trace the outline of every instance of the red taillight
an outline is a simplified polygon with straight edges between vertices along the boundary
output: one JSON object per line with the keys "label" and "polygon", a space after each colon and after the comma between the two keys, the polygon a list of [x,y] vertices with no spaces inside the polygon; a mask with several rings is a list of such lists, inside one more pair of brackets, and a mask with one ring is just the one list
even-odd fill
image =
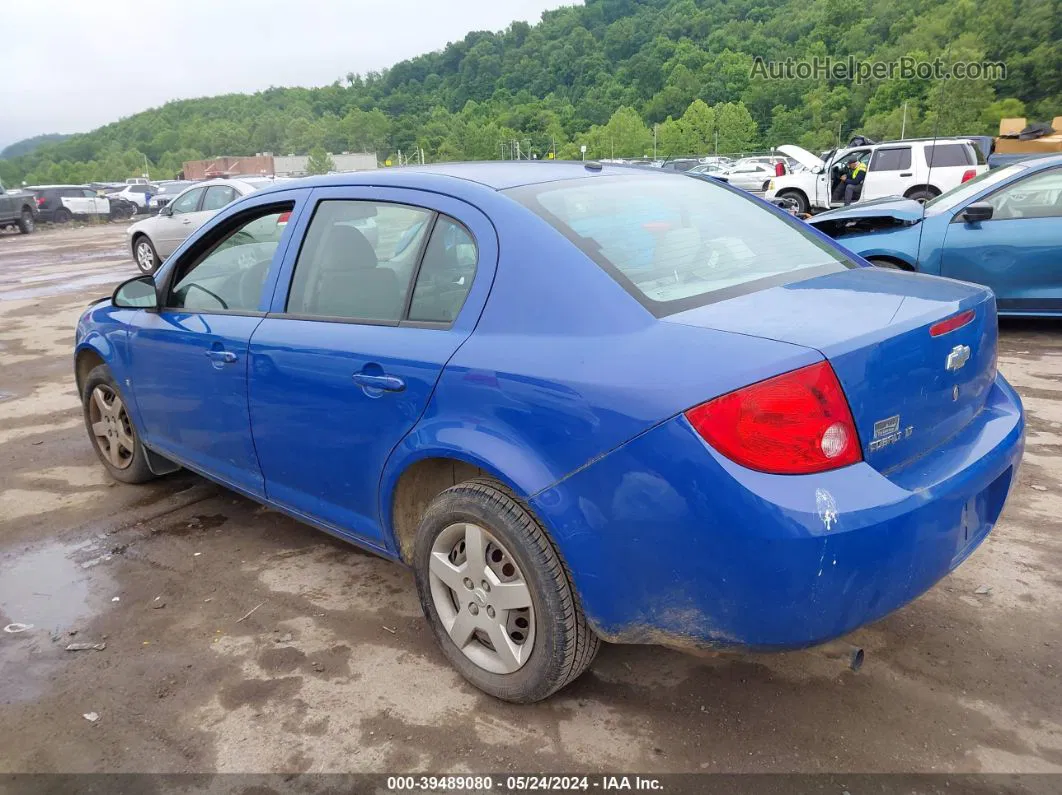
{"label": "red taillight", "polygon": [[976,176],[976,171],[973,169],[969,169],[964,172],[960,183],[964,183],[972,179]]}
{"label": "red taillight", "polygon": [[291,214],[290,210],[289,212],[285,212],[280,215],[277,220],[277,225],[283,225],[289,222]]}
{"label": "red taillight", "polygon": [[842,389],[830,364],[824,361],[734,391],[688,410],[685,415],[700,435],[716,450],[742,466],[774,474],[808,474],[830,470],[862,461],[862,453],[852,415]]}
{"label": "red taillight", "polygon": [[929,330],[930,336],[935,337],[943,335],[962,327],[972,321],[975,315],[975,311],[971,309],[952,316],[931,326]]}

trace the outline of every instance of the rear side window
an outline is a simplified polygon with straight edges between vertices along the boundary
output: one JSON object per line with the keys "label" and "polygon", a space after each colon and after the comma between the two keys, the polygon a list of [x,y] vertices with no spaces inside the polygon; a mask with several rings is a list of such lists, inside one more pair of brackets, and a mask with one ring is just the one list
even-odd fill
{"label": "rear side window", "polygon": [[203,211],[209,211],[218,210],[224,207],[236,198],[236,194],[234,188],[230,186],[211,186],[207,188],[202,208]]}
{"label": "rear side window", "polygon": [[926,157],[927,163],[931,168],[971,166],[976,164],[977,159],[972,145],[961,143],[926,145]]}
{"label": "rear side window", "polygon": [[457,316],[466,298],[476,271],[478,256],[476,245],[469,231],[461,223],[445,216],[439,216],[426,248],[414,288],[408,319],[413,321],[451,323]]}
{"label": "rear side window", "polygon": [[911,168],[912,159],[910,147],[898,147],[900,148],[877,149],[874,153],[869,167],[869,171],[897,171]]}
{"label": "rear side window", "polygon": [[657,317],[770,286],[788,283],[823,273],[858,267],[800,222],[778,216],[737,191],[702,179],[681,175],[609,176],[524,186],[505,192],[548,222],[597,263]]}

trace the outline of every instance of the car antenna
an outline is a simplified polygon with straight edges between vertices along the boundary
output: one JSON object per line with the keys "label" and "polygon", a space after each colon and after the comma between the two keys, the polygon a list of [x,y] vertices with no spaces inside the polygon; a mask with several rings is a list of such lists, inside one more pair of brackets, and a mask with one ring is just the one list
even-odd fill
{"label": "car antenna", "polygon": [[[947,78],[943,76],[941,80],[940,94],[938,102],[938,113],[934,125],[931,142],[926,151],[932,152],[928,160],[928,167],[926,177],[926,183],[930,185],[930,180],[937,149],[936,142],[939,132],[941,119],[943,115],[946,82]],[[919,228],[919,250],[920,252],[921,240],[924,229],[924,223],[926,215],[926,205],[928,199],[922,202],[921,222]],[[945,54],[945,63],[947,63],[948,56],[950,53],[950,45]]]}

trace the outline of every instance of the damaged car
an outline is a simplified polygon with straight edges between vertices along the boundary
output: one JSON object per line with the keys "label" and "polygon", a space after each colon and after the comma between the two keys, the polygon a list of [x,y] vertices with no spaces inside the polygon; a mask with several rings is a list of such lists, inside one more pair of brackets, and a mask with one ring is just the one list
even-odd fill
{"label": "damaged car", "polygon": [[532,703],[557,691],[588,669],[602,641],[738,650],[792,650],[828,641],[896,610],[925,592],[973,553],[994,527],[1013,484],[1025,442],[1022,402],[996,369],[997,311],[991,291],[972,284],[874,268],[800,220],[714,178],[588,162],[479,162],[342,174],[271,186],[228,203],[179,245],[156,272],[131,279],[85,311],[76,328],[74,366],[88,441],[113,479],[138,484],[183,467],[412,570],[426,622],[446,659],[474,686],[503,700]]}
{"label": "damaged car", "polygon": [[809,223],[878,266],[944,276],[985,285],[994,291],[1000,315],[1062,315],[1062,270],[1059,253],[1062,249],[1062,154],[1024,161],[987,172],[922,205],[912,200],[888,199],[866,202],[814,216]]}

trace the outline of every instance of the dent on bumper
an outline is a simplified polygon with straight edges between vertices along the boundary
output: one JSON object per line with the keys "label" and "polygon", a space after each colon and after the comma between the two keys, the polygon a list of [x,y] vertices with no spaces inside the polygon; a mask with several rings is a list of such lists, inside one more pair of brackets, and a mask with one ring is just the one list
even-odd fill
{"label": "dent on bumper", "polygon": [[883,616],[919,596],[966,558],[991,531],[1008,494],[1023,451],[1024,429],[1020,400],[1001,377],[980,416],[940,449],[885,477],[865,463],[814,476],[775,476],[744,469],[712,451],[681,416],[667,422],[533,498],[532,507],[550,528],[569,566],[588,618],[603,638],[616,642],[653,643],[683,647],[797,648],[827,641]]}

